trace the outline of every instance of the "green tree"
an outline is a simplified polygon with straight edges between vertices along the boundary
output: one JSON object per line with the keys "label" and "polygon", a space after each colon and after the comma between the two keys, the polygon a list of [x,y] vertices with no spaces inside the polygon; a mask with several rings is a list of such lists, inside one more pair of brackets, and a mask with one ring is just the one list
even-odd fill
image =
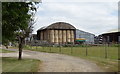
{"label": "green tree", "polygon": [[29,36],[29,32],[30,33],[34,23],[31,22],[35,20],[31,17],[33,16],[35,11],[36,11],[36,7],[34,6],[38,3],[34,2],[26,2],[28,3],[24,2],[3,2],[2,5],[2,43],[3,45],[7,45],[9,41],[10,42],[11,42],[15,41],[16,37],[19,41],[19,58],[17,59],[21,60],[22,59],[21,55],[22,57],[22,50],[25,38]]}

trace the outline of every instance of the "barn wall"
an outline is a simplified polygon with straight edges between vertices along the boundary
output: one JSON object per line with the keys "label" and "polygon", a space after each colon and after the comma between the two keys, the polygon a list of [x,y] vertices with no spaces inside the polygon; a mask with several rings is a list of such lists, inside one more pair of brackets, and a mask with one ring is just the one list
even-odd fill
{"label": "barn wall", "polygon": [[43,31],[41,31],[40,34],[40,39],[43,40]]}
{"label": "barn wall", "polygon": [[53,43],[54,43],[54,30],[50,30],[50,42]]}
{"label": "barn wall", "polygon": [[62,39],[63,34],[62,36],[62,30],[59,30],[59,35],[58,40],[59,38],[59,43],[62,43],[63,39],[62,41],[63,37]]}
{"label": "barn wall", "polygon": [[58,30],[54,30],[55,34],[54,40],[56,40],[54,42],[58,44]]}
{"label": "barn wall", "polygon": [[66,43],[66,36],[67,38],[66,34],[66,30],[63,30],[63,43]]}
{"label": "barn wall", "polygon": [[71,30],[71,42],[75,43],[74,42],[74,35],[75,35],[73,30]]}
{"label": "barn wall", "polygon": [[70,34],[70,30],[67,30],[67,42],[70,42],[70,36],[71,38]]}
{"label": "barn wall", "polygon": [[39,32],[40,36],[40,40],[46,40],[51,43],[60,44],[64,44],[70,42],[74,43],[75,39],[75,34],[74,30],[43,30]]}

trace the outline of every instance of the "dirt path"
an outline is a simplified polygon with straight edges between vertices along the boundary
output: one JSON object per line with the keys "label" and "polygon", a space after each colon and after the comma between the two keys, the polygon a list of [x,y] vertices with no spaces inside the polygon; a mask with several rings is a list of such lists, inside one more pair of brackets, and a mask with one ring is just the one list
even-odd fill
{"label": "dirt path", "polygon": [[[102,72],[104,71],[100,69],[95,63],[82,59],[75,57],[70,56],[61,54],[51,53],[38,52],[25,50],[24,52],[23,50],[23,58],[32,58],[41,60],[43,62],[41,66],[40,64],[40,67],[39,72]],[[14,53],[4,53],[3,52],[2,57],[16,57],[18,56],[18,52]]]}

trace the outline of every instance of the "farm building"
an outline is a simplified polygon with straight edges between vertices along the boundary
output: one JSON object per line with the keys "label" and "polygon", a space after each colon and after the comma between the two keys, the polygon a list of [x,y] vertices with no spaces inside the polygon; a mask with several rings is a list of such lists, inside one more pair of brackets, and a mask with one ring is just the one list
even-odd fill
{"label": "farm building", "polygon": [[115,30],[111,30],[107,32],[102,34],[103,40],[103,42],[110,43],[120,43],[120,29],[113,29]]}
{"label": "farm building", "polygon": [[103,39],[102,35],[97,35],[99,36],[95,36],[94,41],[95,44],[103,44]]}
{"label": "farm building", "polygon": [[81,30],[77,29],[76,32],[76,38],[80,40],[85,42],[87,44],[94,44],[94,39],[95,35]]}
{"label": "farm building", "polygon": [[58,23],[54,23],[46,27],[43,27],[38,30],[37,33],[38,40],[50,42],[49,43],[57,44],[61,44],[74,43],[75,41],[76,35],[76,31],[75,33],[76,29],[76,28],[70,24],[69,23],[61,22],[56,22]]}

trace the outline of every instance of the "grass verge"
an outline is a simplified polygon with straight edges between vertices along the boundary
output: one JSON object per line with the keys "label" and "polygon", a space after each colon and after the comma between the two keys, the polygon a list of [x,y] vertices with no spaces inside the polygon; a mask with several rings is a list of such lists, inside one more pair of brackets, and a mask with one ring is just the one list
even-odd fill
{"label": "grass verge", "polygon": [[86,56],[81,56],[75,55],[73,54],[72,56],[80,57],[80,58],[88,60],[97,64],[99,67],[107,72],[118,72],[118,60],[109,59],[101,58],[94,57]]}
{"label": "grass verge", "polygon": [[14,52],[16,51],[11,51],[3,49],[0,49],[0,53],[7,53]]}
{"label": "grass verge", "polygon": [[37,72],[40,64],[40,61],[39,60],[31,59],[25,59],[19,60],[16,58],[11,58],[5,57],[3,58],[2,59],[2,68],[3,72]]}

